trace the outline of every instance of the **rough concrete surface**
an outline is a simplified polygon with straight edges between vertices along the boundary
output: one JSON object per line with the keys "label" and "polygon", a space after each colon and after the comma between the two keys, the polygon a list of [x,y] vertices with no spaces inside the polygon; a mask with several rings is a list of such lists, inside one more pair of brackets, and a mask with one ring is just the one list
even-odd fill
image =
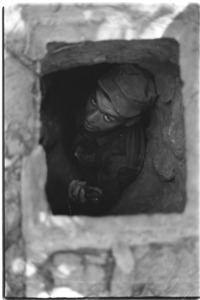
{"label": "rough concrete surface", "polygon": [[[197,171],[196,165],[199,160],[199,125],[198,127],[199,113],[198,105],[199,99],[199,5],[190,5],[176,17],[173,23],[169,25],[164,34],[164,37],[173,37],[178,41],[181,46],[180,51],[180,55],[181,77],[183,81],[183,86],[182,91],[184,96],[183,101],[185,111],[184,116],[186,136],[186,148],[187,170],[187,195],[190,200],[187,209],[188,212],[194,210],[198,206],[199,192],[199,188],[197,188],[199,179],[199,168]],[[194,113],[195,109],[197,113]]]}
{"label": "rough concrete surface", "polygon": [[[198,158],[198,112],[199,87],[198,76],[199,6],[195,4],[186,7],[173,4],[135,5],[54,5],[21,5],[15,6],[6,11],[5,30],[6,37],[5,76],[5,228],[5,291],[7,297],[44,297],[109,296],[199,296],[198,263],[198,170],[197,166]],[[174,39],[179,45],[179,60],[182,84],[183,106],[186,138],[187,206],[183,214],[126,217],[100,218],[95,219],[83,217],[78,218],[56,217],[50,215],[44,192],[44,187],[46,175],[45,156],[38,144],[40,124],[39,114],[41,94],[38,83],[41,67],[40,60],[44,59],[52,43],[62,43],[69,48],[71,43],[78,43],[116,39],[129,40],[134,39],[143,40],[163,37]],[[178,125],[174,112],[181,107],[175,105],[172,115],[172,127],[168,138],[182,143],[182,133],[174,130]],[[155,164],[157,169],[164,163],[164,172],[161,176],[166,179],[173,177],[173,167],[158,157]],[[132,270],[129,274],[121,266],[127,263],[120,255],[121,251],[133,256]],[[177,142],[170,148],[176,157],[182,157],[182,151],[177,147]],[[125,245],[116,253],[116,240]],[[103,62],[105,57],[95,56],[96,62]],[[164,101],[165,105],[171,101],[171,93]],[[60,252],[62,253],[61,265],[57,263]]]}
{"label": "rough concrete surface", "polygon": [[[5,121],[5,174],[4,180],[5,184],[5,246],[8,252],[13,253],[13,254],[19,250],[21,253],[20,259],[24,260],[25,251],[24,244],[21,234],[21,223],[22,219],[21,208],[21,175],[22,161],[24,156],[29,154],[36,142],[37,133],[35,131],[38,126],[36,121],[37,109],[34,92],[35,74],[19,61],[16,57],[7,52],[5,64]],[[6,272],[7,286],[7,295],[24,296],[25,290],[25,280],[23,276],[23,269],[19,276],[18,273],[7,269],[7,260],[5,260],[7,273]],[[9,255],[10,262],[14,261],[15,257],[11,255]],[[22,243],[18,244],[19,239],[22,239]],[[9,249],[16,249],[14,251]]]}
{"label": "rough concrete surface", "polygon": [[42,61],[42,73],[44,74],[56,71],[62,69],[68,69],[77,66],[90,65],[107,62],[112,63],[119,63],[123,62],[132,63],[151,59],[161,61],[169,61],[174,63],[178,63],[178,45],[175,40],[167,39],[161,40],[138,40],[134,41],[130,40],[120,40],[106,41],[90,42],[67,45],[62,43],[52,43],[49,46],[49,51]]}

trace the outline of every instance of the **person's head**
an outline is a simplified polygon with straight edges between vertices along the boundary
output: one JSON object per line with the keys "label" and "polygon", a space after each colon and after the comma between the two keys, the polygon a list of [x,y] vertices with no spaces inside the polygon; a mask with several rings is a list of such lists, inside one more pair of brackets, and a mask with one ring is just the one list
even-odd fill
{"label": "person's head", "polygon": [[84,126],[86,129],[93,132],[106,131],[113,129],[121,125],[130,126],[137,122],[140,116],[142,111],[146,110],[154,101],[157,95],[155,85],[151,75],[143,69],[135,65],[120,65],[113,68],[99,79],[97,89],[92,93],[87,102],[85,113]]}
{"label": "person's head", "polygon": [[87,130],[97,132],[110,130],[119,126],[125,123],[126,119],[118,114],[118,113],[109,98],[105,93],[100,87],[98,87],[95,92],[92,93],[87,102],[85,113],[85,116],[84,125]]}

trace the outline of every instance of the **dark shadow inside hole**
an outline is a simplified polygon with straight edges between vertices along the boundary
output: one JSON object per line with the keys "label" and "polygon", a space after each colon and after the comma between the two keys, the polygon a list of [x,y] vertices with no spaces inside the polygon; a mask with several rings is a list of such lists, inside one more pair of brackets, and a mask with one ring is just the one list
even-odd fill
{"label": "dark shadow inside hole", "polygon": [[[142,171],[139,175],[139,180],[132,183],[133,187],[128,186],[123,193],[119,194],[114,193],[111,197],[107,196],[105,200],[98,203],[92,201],[82,204],[75,201],[68,197],[68,184],[74,179],[87,180],[88,186],[97,186],[96,179],[97,168],[88,166],[77,164],[77,160],[74,155],[75,151],[74,144],[80,129],[80,125],[82,121],[86,104],[91,93],[97,86],[97,81],[99,77],[113,67],[113,64],[104,63],[98,65],[79,67],[65,71],[62,70],[43,76],[41,80],[41,87],[43,99],[41,106],[41,116],[42,124],[40,141],[46,151],[47,159],[48,174],[46,188],[46,192],[49,204],[53,214],[58,215],[85,215],[94,216],[128,214],[163,212],[182,212],[184,208],[184,199],[183,195],[177,207],[171,199],[175,196],[180,195],[175,192],[176,188],[180,190],[180,179],[175,183],[174,178],[167,180],[160,178],[151,164],[150,168],[148,164],[149,159],[146,159],[147,163],[146,173]],[[145,151],[149,136],[146,133],[154,111],[154,106],[143,114],[140,124],[144,130],[146,143],[143,147]],[[170,109],[170,104],[165,105],[164,111],[167,116],[171,114]],[[167,207],[164,202],[166,197],[171,201]],[[146,155],[149,155],[148,150]],[[89,147],[92,146],[92,142]]]}

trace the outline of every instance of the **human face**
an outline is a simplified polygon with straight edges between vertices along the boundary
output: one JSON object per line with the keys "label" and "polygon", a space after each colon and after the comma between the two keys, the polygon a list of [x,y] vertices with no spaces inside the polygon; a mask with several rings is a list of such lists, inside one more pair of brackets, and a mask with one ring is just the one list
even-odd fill
{"label": "human face", "polygon": [[125,119],[118,114],[108,97],[100,87],[99,86],[95,92],[91,94],[86,105],[85,116],[83,126],[89,131],[94,132],[107,131],[117,127],[121,125],[125,122]]}

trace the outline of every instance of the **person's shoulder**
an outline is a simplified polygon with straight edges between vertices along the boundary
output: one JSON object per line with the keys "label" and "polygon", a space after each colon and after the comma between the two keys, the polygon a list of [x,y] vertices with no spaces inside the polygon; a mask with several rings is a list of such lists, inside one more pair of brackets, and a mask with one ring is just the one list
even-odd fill
{"label": "person's shoulder", "polygon": [[136,148],[140,147],[142,136],[143,138],[143,130],[141,125],[139,124],[135,124],[132,126],[128,127],[124,127],[119,131],[118,132],[112,140],[111,145],[110,143],[112,150],[113,154],[119,155],[126,156],[126,154],[133,151],[134,152]]}
{"label": "person's shoulder", "polygon": [[136,122],[138,123],[133,124],[135,125],[124,127],[121,133],[121,137],[122,136],[125,138],[131,139],[135,137],[136,136],[143,134],[143,132],[144,130],[141,122]]}

